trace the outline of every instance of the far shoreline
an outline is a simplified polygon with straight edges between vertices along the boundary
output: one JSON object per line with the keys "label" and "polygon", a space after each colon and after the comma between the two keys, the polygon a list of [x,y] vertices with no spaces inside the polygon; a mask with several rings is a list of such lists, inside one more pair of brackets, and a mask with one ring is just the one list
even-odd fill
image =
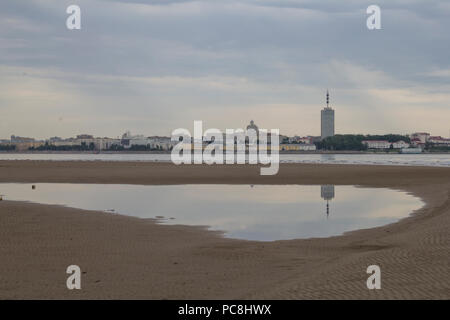
{"label": "far shoreline", "polygon": [[[319,150],[317,151],[279,151],[279,154],[317,154],[338,155],[342,154],[355,155],[367,154],[372,155],[399,155],[423,155],[450,154],[450,151],[427,152],[408,154],[405,153],[403,154],[397,151],[391,151],[387,152],[383,151],[350,151],[352,150],[344,151],[333,151]],[[6,151],[0,150],[0,154],[171,154],[171,151],[106,151],[108,150],[102,151]]]}

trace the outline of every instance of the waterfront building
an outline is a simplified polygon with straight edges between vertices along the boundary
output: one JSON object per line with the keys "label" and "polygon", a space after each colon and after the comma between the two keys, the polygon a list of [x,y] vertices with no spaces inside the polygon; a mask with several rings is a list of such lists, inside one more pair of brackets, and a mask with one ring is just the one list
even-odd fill
{"label": "waterfront building", "polygon": [[361,142],[366,145],[367,145],[368,149],[389,149],[391,145],[392,144],[388,141],[382,140],[365,140]]}
{"label": "waterfront building", "polygon": [[30,143],[35,142],[35,139],[33,138],[23,137],[12,135],[11,136],[11,140],[10,138],[11,144],[26,143]]}
{"label": "waterfront building", "polygon": [[15,145],[15,150],[18,151],[25,151],[29,149],[30,148],[36,148],[44,144],[44,142],[42,141],[38,141],[33,138],[23,137],[12,135],[11,138],[10,143],[11,145]]}
{"label": "waterfront building", "polygon": [[57,147],[68,146],[72,147],[73,146],[81,146],[81,142],[80,141],[75,139],[76,138],[68,138],[70,139],[65,139],[55,140],[49,139],[48,144]]}
{"label": "waterfront building", "polygon": [[171,137],[160,136],[156,136],[146,137],[143,135],[133,135],[128,131],[123,134],[120,143],[123,147],[127,149],[132,147],[133,145],[138,146],[147,146],[151,149],[156,149],[168,151],[172,149],[178,142],[171,141]]}
{"label": "waterfront building", "polygon": [[79,135],[78,136],[77,134],[76,139],[84,140],[82,139],[92,139],[94,138],[93,135],[83,134]]}
{"label": "waterfront building", "polygon": [[122,135],[121,144],[123,147],[127,149],[132,147],[133,145],[138,146],[146,146],[150,143],[147,138],[142,135],[132,135],[129,130]]}
{"label": "waterfront building", "polygon": [[411,140],[419,139],[421,143],[427,143],[430,136],[430,134],[429,133],[421,132],[415,132],[417,133],[413,133],[410,138],[411,138]]}
{"label": "waterfront building", "polygon": [[406,141],[401,140],[400,141],[394,142],[393,141],[392,146],[394,149],[398,149],[407,148],[411,145],[410,144],[405,142]]}
{"label": "waterfront building", "polygon": [[316,150],[316,146],[313,144],[304,144],[297,143],[293,144],[280,144],[279,146],[279,150],[282,151],[314,151]]}
{"label": "waterfront building", "polygon": [[119,139],[109,138],[106,137],[102,138],[95,138],[94,141],[94,145],[96,150],[106,150],[110,149],[113,146],[120,146],[121,140]]}
{"label": "waterfront building", "polygon": [[418,138],[414,138],[412,139],[411,140],[411,145],[414,147],[419,147],[423,149],[425,148],[425,142],[422,142],[422,140]]}
{"label": "waterfront building", "polygon": [[440,136],[431,136],[428,138],[428,142],[438,146],[450,146],[450,139],[447,139]]}
{"label": "waterfront building", "polygon": [[[289,143],[311,144],[313,143],[313,137],[309,136],[305,137],[295,136],[293,137],[287,137],[288,143]],[[281,139],[280,139],[280,143],[282,143]],[[280,138],[284,136],[281,136],[280,134]]]}
{"label": "waterfront building", "polygon": [[152,136],[147,138],[150,145],[150,147],[154,149],[158,149],[168,151],[172,149],[178,142],[171,141],[171,137],[159,136]]}

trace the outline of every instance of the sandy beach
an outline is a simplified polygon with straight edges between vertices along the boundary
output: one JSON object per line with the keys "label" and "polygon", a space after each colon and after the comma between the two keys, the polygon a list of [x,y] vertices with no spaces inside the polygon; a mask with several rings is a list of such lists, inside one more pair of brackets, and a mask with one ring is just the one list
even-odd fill
{"label": "sandy beach", "polygon": [[[422,199],[426,205],[399,222],[378,228],[355,231],[341,236],[329,238],[265,242],[256,242],[223,238],[220,234],[199,227],[158,225],[153,221],[100,212],[22,202],[0,201],[0,299],[288,299],[450,299],[450,168],[390,166],[282,164],[276,176],[260,176],[258,166],[177,166],[167,163],[132,162],[0,161],[0,182],[42,183],[46,182],[146,184],[327,184],[390,188],[408,192]],[[368,290],[366,286],[366,267],[372,264],[378,264],[382,270],[382,290]],[[82,272],[82,290],[67,290],[65,269],[72,264],[80,265]]]}

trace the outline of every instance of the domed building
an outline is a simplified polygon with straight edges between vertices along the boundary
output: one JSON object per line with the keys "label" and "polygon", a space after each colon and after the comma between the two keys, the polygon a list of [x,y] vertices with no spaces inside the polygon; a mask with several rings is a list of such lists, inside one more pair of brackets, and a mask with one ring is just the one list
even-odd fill
{"label": "domed building", "polygon": [[251,120],[249,125],[247,126],[247,130],[251,129],[255,130],[257,134],[259,134],[259,130],[257,125],[255,124],[253,120]]}

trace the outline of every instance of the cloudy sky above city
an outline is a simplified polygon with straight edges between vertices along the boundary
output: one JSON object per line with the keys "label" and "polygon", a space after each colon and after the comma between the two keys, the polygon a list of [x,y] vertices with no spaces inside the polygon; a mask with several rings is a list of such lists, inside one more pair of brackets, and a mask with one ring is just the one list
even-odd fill
{"label": "cloudy sky above city", "polygon": [[[115,137],[130,129],[134,133],[168,135],[177,127],[192,128],[194,120],[203,120],[205,128],[242,128],[252,119],[262,128],[279,128],[282,134],[320,135],[320,109],[324,107],[326,89],[330,90],[331,104],[336,110],[336,133],[410,133],[414,131],[426,131],[436,135],[449,136],[450,125],[450,2],[445,0],[389,0],[385,1],[299,0],[147,0],[10,0],[0,2],[0,138],[8,138],[11,134],[41,138],[56,136],[67,137],[82,133]],[[81,30],[67,30],[66,25],[66,7],[75,3],[81,7]],[[381,7],[381,30],[368,30],[366,26],[366,8],[373,3]]]}

